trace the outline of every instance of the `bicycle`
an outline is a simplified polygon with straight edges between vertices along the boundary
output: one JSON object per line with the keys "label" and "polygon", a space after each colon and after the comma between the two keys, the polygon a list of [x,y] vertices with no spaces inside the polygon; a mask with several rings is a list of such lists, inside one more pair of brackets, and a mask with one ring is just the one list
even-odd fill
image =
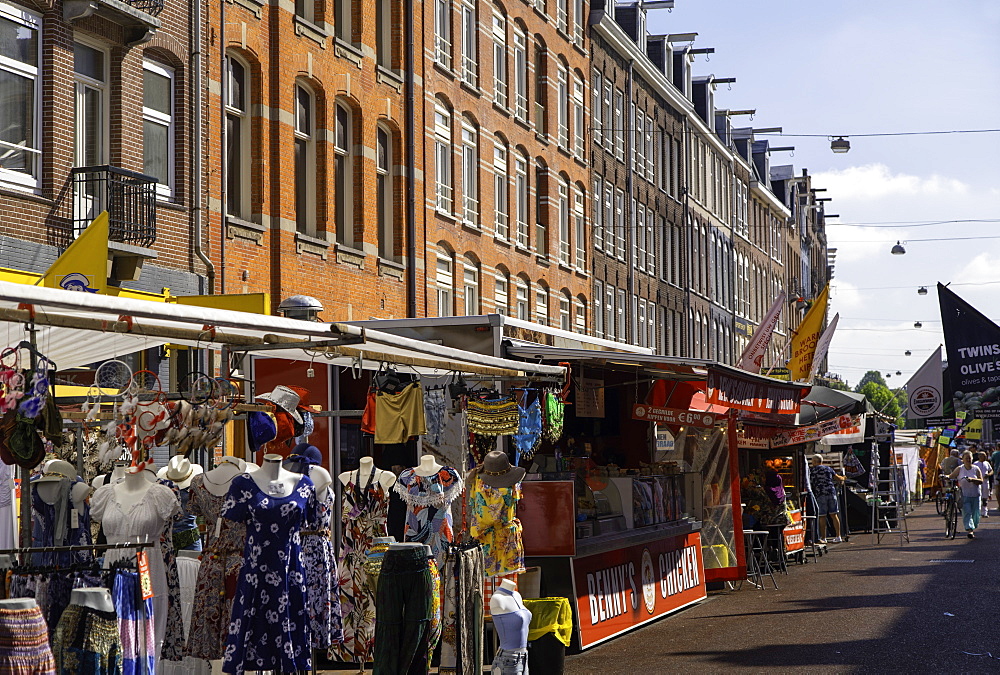
{"label": "bicycle", "polygon": [[946,494],[945,490],[939,488],[936,493],[934,498],[936,511],[938,515],[944,516],[946,500]]}
{"label": "bicycle", "polygon": [[954,486],[947,489],[944,495],[944,501],[945,505],[943,514],[945,523],[945,537],[949,539],[954,539],[957,533],[958,527],[959,517],[961,509],[957,495],[958,491],[958,487]]}

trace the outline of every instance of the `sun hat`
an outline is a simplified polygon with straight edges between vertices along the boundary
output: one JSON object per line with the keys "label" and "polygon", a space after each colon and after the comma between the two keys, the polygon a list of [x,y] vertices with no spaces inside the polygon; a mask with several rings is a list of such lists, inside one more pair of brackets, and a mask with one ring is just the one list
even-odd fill
{"label": "sun hat", "polygon": [[178,489],[185,489],[189,486],[193,477],[203,472],[203,468],[199,465],[193,464],[186,458],[180,455],[175,455],[169,460],[164,472],[164,477],[174,483]]}
{"label": "sun hat", "polygon": [[488,453],[478,474],[479,479],[488,486],[496,488],[506,488],[511,487],[522,481],[526,473],[525,468],[512,466],[506,453],[502,451],[493,451]]}
{"label": "sun hat", "polygon": [[289,414],[299,424],[303,423],[301,415],[297,409],[300,403],[300,395],[288,386],[282,385],[278,385],[270,392],[255,397],[259,400],[270,401]]}
{"label": "sun hat", "polygon": [[77,474],[76,468],[69,462],[64,460],[57,459],[49,461],[45,464],[41,476],[35,482],[57,482],[65,478],[72,480],[76,478]]}

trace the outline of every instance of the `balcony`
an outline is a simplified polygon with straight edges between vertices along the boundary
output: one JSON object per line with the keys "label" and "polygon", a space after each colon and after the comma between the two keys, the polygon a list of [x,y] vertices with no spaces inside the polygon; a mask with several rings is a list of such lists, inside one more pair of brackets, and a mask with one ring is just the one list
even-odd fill
{"label": "balcony", "polygon": [[149,41],[161,24],[157,17],[163,9],[164,0],[64,0],[63,7],[64,20],[72,23],[94,15],[99,15],[125,28],[127,32],[125,43],[129,45],[141,44]]}
{"label": "balcony", "polygon": [[79,235],[97,215],[106,210],[109,215],[109,241],[142,248],[150,248],[156,242],[156,178],[112,166],[104,166],[80,167],[72,169],[73,193],[73,225],[74,237]]}

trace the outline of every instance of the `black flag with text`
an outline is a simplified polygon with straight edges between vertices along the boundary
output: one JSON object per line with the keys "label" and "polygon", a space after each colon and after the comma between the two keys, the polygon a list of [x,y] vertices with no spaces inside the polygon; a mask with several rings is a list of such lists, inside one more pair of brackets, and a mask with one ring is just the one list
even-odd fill
{"label": "black flag with text", "polygon": [[966,411],[981,419],[1000,418],[1000,327],[945,286],[939,283],[938,292],[950,377],[947,384],[950,396],[953,400],[956,414]]}

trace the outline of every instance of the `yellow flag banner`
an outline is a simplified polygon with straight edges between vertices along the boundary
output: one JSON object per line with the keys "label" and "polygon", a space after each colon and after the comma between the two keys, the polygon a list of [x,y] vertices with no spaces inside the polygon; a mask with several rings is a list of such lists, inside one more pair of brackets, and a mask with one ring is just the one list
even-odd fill
{"label": "yellow flag banner", "polygon": [[107,293],[109,217],[105,210],[93,220],[90,224],[57,259],[36,284],[48,287],[75,291],[95,293]]}
{"label": "yellow flag banner", "polygon": [[829,285],[827,285],[816,299],[800,324],[792,339],[791,346],[791,357],[788,364],[792,381],[804,381],[809,377],[817,343],[824,329],[823,325],[827,309],[829,293]]}

